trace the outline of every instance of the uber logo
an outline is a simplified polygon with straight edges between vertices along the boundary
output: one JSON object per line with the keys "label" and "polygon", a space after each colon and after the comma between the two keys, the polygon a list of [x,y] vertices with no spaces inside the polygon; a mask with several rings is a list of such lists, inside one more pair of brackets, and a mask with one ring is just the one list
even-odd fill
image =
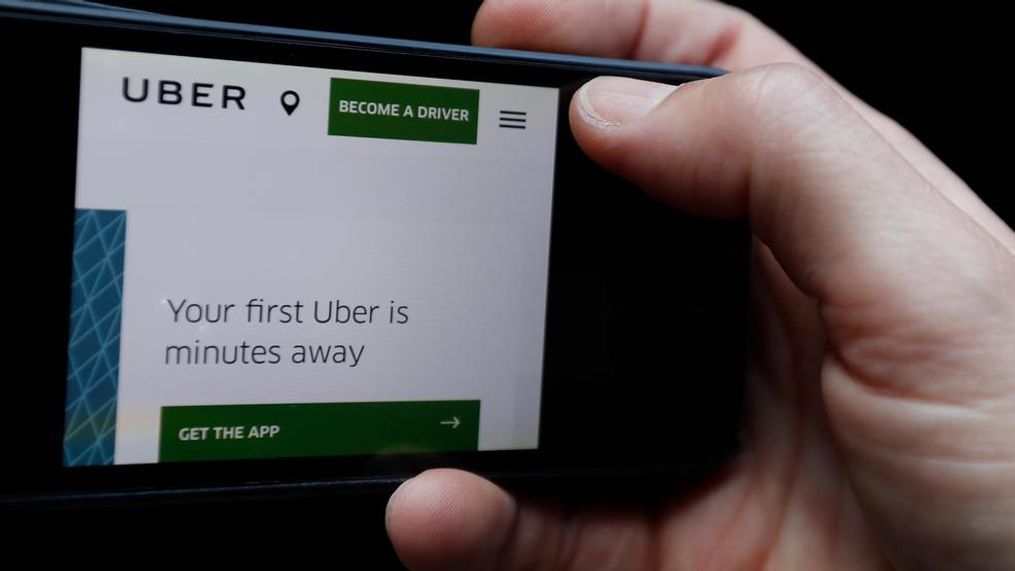
{"label": "uber logo", "polygon": [[[207,83],[198,83],[182,84],[178,81],[168,80],[157,80],[156,85],[156,92],[153,96],[155,101],[160,104],[169,105],[189,104],[194,107],[214,107],[217,103],[223,109],[235,108],[241,110],[245,110],[243,100],[245,96],[245,90],[242,86],[228,85],[223,85],[217,90],[215,84]],[[131,78],[124,76],[122,87],[122,94],[125,99],[131,102],[145,102],[149,96],[149,78],[143,78],[140,82],[140,86],[132,86]]]}

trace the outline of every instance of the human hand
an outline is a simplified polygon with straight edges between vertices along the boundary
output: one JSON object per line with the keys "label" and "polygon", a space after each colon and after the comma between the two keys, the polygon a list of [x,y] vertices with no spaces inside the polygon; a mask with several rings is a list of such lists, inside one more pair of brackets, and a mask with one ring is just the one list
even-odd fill
{"label": "human hand", "polygon": [[473,32],[477,44],[711,65],[733,70],[728,76],[672,87],[626,79],[599,78],[586,85],[573,100],[569,119],[578,142],[591,157],[674,207],[709,216],[747,215],[757,239],[753,288],[755,343],[749,376],[745,451],[710,487],[653,513],[591,507],[572,510],[518,499],[477,476],[454,470],[432,470],[406,482],[389,502],[388,532],[400,557],[411,569],[532,569],[874,568],[878,567],[1015,569],[1015,235],[944,165],[905,130],[845,91],[774,33],[741,11],[717,4],[671,0],[584,2],[577,0],[488,0],[477,16]]}

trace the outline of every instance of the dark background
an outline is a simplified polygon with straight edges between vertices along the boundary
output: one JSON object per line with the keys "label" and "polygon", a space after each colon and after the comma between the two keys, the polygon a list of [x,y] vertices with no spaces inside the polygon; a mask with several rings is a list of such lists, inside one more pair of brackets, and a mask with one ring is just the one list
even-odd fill
{"label": "dark background", "polygon": [[[1011,224],[1015,221],[1008,181],[1002,177],[1002,161],[1010,147],[1004,125],[1011,125],[1011,96],[1001,85],[1011,83],[1001,57],[1011,49],[1003,45],[1001,9],[967,5],[903,2],[886,12],[884,3],[862,2],[826,3],[766,3],[748,0],[735,3],[756,14],[854,92],[901,123],[919,137]],[[102,529],[107,518],[120,520],[116,527],[133,539],[117,544],[117,550],[151,551],[161,557],[180,556],[176,548],[213,547],[226,557],[281,558],[289,566],[301,559],[339,568],[376,569],[398,566],[383,532],[384,494],[370,497],[294,500],[265,518],[265,506],[242,506],[230,511],[209,507],[198,514],[169,505],[134,525],[121,514],[61,513],[58,519],[72,531],[84,528]],[[472,17],[480,2],[443,0],[428,2],[376,2],[350,10],[348,2],[326,3],[292,0],[267,8],[178,1],[120,1],[115,4],[179,15],[455,43],[468,43]]]}

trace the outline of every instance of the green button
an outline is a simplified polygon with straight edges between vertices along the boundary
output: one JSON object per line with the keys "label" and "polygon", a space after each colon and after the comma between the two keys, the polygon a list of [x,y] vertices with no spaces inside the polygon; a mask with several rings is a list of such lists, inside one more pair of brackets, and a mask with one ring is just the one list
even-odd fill
{"label": "green button", "polygon": [[473,451],[478,449],[480,400],[432,401],[187,406],[161,407],[159,458],[160,462],[181,461],[428,452]]}
{"label": "green button", "polygon": [[476,144],[478,127],[479,90],[436,86],[331,78],[328,135],[471,144]]}

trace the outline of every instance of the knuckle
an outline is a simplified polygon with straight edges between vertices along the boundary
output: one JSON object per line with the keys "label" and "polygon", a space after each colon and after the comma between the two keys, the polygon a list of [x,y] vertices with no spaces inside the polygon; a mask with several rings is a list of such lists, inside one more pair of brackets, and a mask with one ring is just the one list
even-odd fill
{"label": "knuckle", "polygon": [[825,80],[816,70],[802,64],[785,62],[787,63],[776,63],[760,67],[761,74],[767,84],[790,91],[804,91],[818,88],[825,84]]}
{"label": "knuckle", "polygon": [[718,4],[713,7],[722,10],[723,14],[728,18],[728,24],[732,27],[743,29],[750,28],[757,30],[767,28],[762,20],[747,10],[741,7],[724,4]]}
{"label": "knuckle", "polygon": [[775,127],[803,128],[848,111],[848,105],[829,82],[817,71],[802,65],[790,63],[781,63],[756,68],[745,73],[741,96],[746,107],[753,116]]}

